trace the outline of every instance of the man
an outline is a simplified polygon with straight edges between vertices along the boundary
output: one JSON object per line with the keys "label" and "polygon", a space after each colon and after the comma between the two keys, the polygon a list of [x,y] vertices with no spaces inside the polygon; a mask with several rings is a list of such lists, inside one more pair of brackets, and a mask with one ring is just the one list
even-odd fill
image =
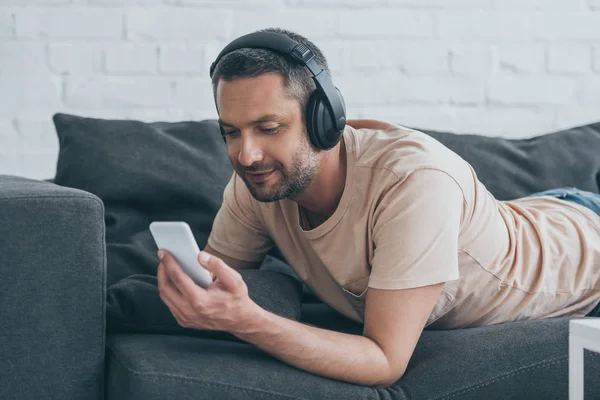
{"label": "man", "polygon": [[[348,120],[340,140],[331,149],[318,149],[309,138],[311,126],[306,120],[315,85],[305,66],[273,51],[259,48],[242,48],[220,57],[212,76],[216,104],[231,163],[235,171],[224,192],[224,200],[204,252],[199,255],[199,263],[213,274],[214,282],[207,290],[197,287],[180,269],[168,253],[159,251],[158,281],[161,297],[182,327],[228,331],[294,366],[322,376],[375,387],[388,387],[402,377],[423,328],[459,328],[526,319],[586,315],[600,302],[600,196],[575,190],[562,190],[505,202],[497,201],[478,180],[470,165],[431,137],[416,131],[375,120]],[[267,252],[276,244],[298,275],[320,298],[341,313],[364,324],[363,336],[329,331],[279,317],[260,308],[248,298],[247,288],[237,269],[258,268]],[[269,29],[310,47],[320,67],[329,72],[321,51],[306,38],[288,31]]]}

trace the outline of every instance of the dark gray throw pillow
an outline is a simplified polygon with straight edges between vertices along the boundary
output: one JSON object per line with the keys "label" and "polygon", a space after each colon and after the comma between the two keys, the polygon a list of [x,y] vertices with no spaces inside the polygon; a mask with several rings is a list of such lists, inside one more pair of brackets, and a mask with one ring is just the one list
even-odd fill
{"label": "dark gray throw pillow", "polygon": [[108,120],[82,117],[58,113],[53,118],[59,140],[60,148],[54,182],[59,185],[81,189],[97,195],[104,202],[105,212],[108,274],[107,279],[108,286],[128,276],[136,274],[155,274],[158,261],[156,254],[157,249],[148,229],[150,223],[155,220],[181,220],[189,223],[200,248],[204,247],[208,239],[214,218],[222,202],[222,193],[233,171],[228,159],[216,121],[158,122],[148,123],[130,120]]}
{"label": "dark gray throw pillow", "polygon": [[[107,293],[107,333],[134,333],[138,332],[168,334],[182,334],[186,335],[239,340],[228,332],[200,330],[185,328],[179,325],[169,309],[160,297],[158,290],[157,277],[148,275],[134,275],[123,279],[110,287]],[[246,270],[239,271],[248,287],[249,297],[260,307],[273,313],[291,319],[300,320],[302,311],[301,298],[301,282],[285,274],[269,270]]]}
{"label": "dark gray throw pillow", "polygon": [[[158,264],[157,248],[149,230],[149,223],[158,220],[186,221],[190,226],[200,249],[205,247],[216,214],[222,202],[223,191],[233,172],[216,120],[171,122],[146,122],[131,120],[113,120],[83,117],[59,113],[53,116],[60,147],[54,184],[85,190],[98,196],[103,202],[105,209],[107,268],[107,292],[122,290],[122,286],[114,286],[130,276],[155,277]],[[263,265],[266,269],[287,273],[290,279],[298,279],[276,246],[270,253]],[[117,298],[124,300],[124,295],[129,296],[128,303],[143,306],[147,288],[144,280],[126,280],[128,291]],[[296,293],[290,293],[288,298],[295,301]],[[114,302],[108,305],[118,307]],[[287,317],[295,318],[293,313]]]}
{"label": "dark gray throw pillow", "polygon": [[[139,274],[155,275],[158,262],[156,255],[157,248],[148,229],[150,222],[157,220],[187,221],[200,248],[205,247],[216,214],[222,202],[223,191],[233,172],[216,120],[169,122],[146,122],[131,120],[114,120],[91,118],[59,113],[53,116],[60,147],[54,184],[81,189],[97,195],[104,202],[105,210],[108,273],[107,282],[108,286],[128,276]],[[286,261],[277,248],[270,255],[281,261]]]}
{"label": "dark gray throw pillow", "polygon": [[507,200],[522,197],[532,193],[558,187],[570,186],[600,194],[600,123],[593,123],[555,132],[524,139],[508,139],[472,134],[459,134],[429,130],[417,129],[430,135],[458,154],[472,165],[478,177],[490,192],[499,200]]}

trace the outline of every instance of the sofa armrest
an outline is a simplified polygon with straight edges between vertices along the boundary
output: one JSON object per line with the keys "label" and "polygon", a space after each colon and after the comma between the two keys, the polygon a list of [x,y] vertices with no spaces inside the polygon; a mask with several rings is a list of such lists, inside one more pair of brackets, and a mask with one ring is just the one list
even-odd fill
{"label": "sofa armrest", "polygon": [[102,399],[104,386],[106,267],[104,207],[99,198],[87,192],[59,186],[50,182],[5,175],[0,175],[0,310],[0,399]]}

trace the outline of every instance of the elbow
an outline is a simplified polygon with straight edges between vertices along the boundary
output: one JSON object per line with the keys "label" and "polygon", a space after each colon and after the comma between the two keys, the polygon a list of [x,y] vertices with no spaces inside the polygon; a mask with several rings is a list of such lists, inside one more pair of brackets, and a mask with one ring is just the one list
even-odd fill
{"label": "elbow", "polygon": [[382,381],[372,386],[375,389],[387,389],[391,388],[394,384],[400,380],[401,376],[397,378],[399,379],[393,379]]}
{"label": "elbow", "polygon": [[405,372],[405,368],[402,368],[401,371],[393,371],[386,375],[384,379],[379,380],[374,383],[371,387],[378,389],[388,389],[399,381],[403,376]]}
{"label": "elbow", "polygon": [[374,385],[372,385],[372,388],[379,389],[387,389],[393,386],[397,381],[401,379],[402,376],[398,376],[388,380],[380,381]]}

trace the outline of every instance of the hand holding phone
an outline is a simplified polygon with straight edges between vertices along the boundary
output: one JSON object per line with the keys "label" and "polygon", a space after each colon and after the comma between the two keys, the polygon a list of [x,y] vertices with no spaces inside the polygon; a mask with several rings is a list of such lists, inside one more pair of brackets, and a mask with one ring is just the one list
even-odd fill
{"label": "hand holding phone", "polygon": [[190,227],[186,222],[180,221],[155,221],[150,224],[149,228],[158,248],[167,250],[174,258],[184,272],[199,286],[206,288],[213,283],[212,274],[201,266],[198,260],[198,256],[200,250],[196,242]]}

